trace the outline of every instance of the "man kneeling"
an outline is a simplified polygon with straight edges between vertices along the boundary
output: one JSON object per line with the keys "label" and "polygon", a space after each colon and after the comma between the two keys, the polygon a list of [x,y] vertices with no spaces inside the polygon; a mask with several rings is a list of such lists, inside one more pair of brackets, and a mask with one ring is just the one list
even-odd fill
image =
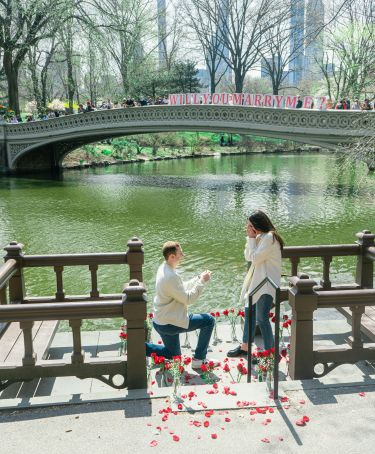
{"label": "man kneeling", "polygon": [[184,256],[180,243],[168,241],[164,244],[162,251],[165,261],[159,267],[156,278],[156,295],[154,301],[154,312],[153,325],[165,345],[159,345],[146,343],[146,355],[151,356],[152,352],[170,359],[181,354],[179,334],[199,329],[200,331],[194,357],[192,361],[192,368],[200,368],[202,364],[209,361],[206,357],[211,335],[214,327],[214,318],[208,314],[188,314],[188,306],[196,301],[201,294],[205,284],[211,279],[211,272],[206,270],[198,276],[184,283],[175,270]]}

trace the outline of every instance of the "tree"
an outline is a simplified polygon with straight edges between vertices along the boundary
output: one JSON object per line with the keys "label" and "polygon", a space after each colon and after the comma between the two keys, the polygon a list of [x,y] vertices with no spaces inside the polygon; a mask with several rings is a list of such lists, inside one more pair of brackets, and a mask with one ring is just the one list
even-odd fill
{"label": "tree", "polygon": [[2,51],[3,67],[7,82],[9,107],[19,114],[20,110],[19,105],[19,94],[18,79],[20,67],[31,47],[37,44],[42,38],[46,37],[47,24],[59,17],[63,17],[65,0],[1,0],[0,5],[0,47]]}
{"label": "tree", "polygon": [[[220,32],[221,49],[226,49],[228,52],[222,52],[222,58],[232,70],[234,75],[235,91],[239,93],[243,91],[243,86],[246,74],[252,69],[259,59],[259,50],[265,42],[265,33],[273,27],[273,25],[280,20],[274,13],[273,0],[213,0],[219,12],[218,18],[214,20]],[[207,3],[211,6],[211,1]]]}
{"label": "tree", "polygon": [[105,48],[114,62],[118,70],[121,77],[123,94],[128,94],[130,85],[129,82],[129,66],[133,60],[141,61],[144,53],[143,42],[144,37],[150,33],[151,24],[155,19],[155,15],[150,15],[149,0],[87,0],[90,6],[87,10],[86,15],[86,20],[90,22],[91,26],[100,33],[102,44]]}
{"label": "tree", "polygon": [[194,62],[187,60],[189,61],[183,62],[176,62],[171,69],[170,76],[170,86],[171,92],[180,93],[191,93],[198,92],[201,87],[198,77],[197,78],[198,71]]}
{"label": "tree", "polygon": [[340,16],[335,17],[330,26],[325,32],[325,49],[321,60],[317,62],[323,73],[329,97],[336,100],[345,96],[360,97],[366,88],[373,84],[373,73],[375,65],[375,34],[374,15],[375,5],[374,0],[352,0],[345,8]]}
{"label": "tree", "polygon": [[210,80],[210,92],[215,93],[217,87],[220,82],[228,71],[228,65],[223,61],[223,54],[227,51],[223,47],[223,43],[221,37],[221,31],[219,26],[221,14],[220,8],[222,7],[220,3],[215,1],[211,6],[206,0],[191,0],[191,4],[186,3],[185,12],[189,19],[189,25],[196,37],[203,52],[204,57]]}

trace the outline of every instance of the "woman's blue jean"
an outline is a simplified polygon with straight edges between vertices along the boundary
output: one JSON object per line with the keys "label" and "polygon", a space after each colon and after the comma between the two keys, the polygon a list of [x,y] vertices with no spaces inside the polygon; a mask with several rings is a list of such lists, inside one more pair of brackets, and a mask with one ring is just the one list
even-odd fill
{"label": "woman's blue jean", "polygon": [[200,330],[194,357],[197,359],[205,359],[212,332],[214,328],[215,320],[210,314],[190,314],[188,328],[182,328],[171,324],[163,325],[159,325],[154,322],[153,325],[155,329],[159,334],[164,344],[162,345],[146,343],[146,356],[151,356],[152,352],[160,356],[170,359],[174,356],[179,356],[181,353],[179,334],[191,331]]}
{"label": "woman's blue jean", "polygon": [[[256,322],[259,325],[261,332],[264,344],[264,349],[268,350],[269,349],[274,346],[274,338],[270,321],[269,316],[270,309],[272,308],[273,298],[270,294],[264,294],[258,299],[257,303],[252,305],[252,317],[251,338],[251,342],[254,342],[256,326]],[[248,343],[249,312],[249,308],[247,306],[245,309],[245,319],[243,337],[243,343]]]}

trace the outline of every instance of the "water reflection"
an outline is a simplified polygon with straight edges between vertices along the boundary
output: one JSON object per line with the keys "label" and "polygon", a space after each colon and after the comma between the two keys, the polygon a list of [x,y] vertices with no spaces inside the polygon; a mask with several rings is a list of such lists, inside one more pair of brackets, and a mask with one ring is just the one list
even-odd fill
{"label": "water reflection", "polygon": [[[24,242],[27,254],[44,253],[115,251],[125,251],[127,239],[135,235],[143,239],[145,246],[145,280],[152,300],[154,275],[161,258],[160,248],[163,242],[169,239],[181,240],[187,256],[182,268],[189,275],[206,268],[213,270],[213,280],[202,299],[200,309],[234,304],[237,300],[246,266],[243,261],[242,249],[244,244],[243,227],[247,215],[253,208],[262,208],[268,212],[290,245],[352,243],[358,230],[369,229],[375,230],[375,207],[373,202],[375,190],[375,179],[367,173],[365,166],[348,166],[343,158],[336,155],[311,154],[307,155],[267,155],[261,154],[185,160],[165,161],[114,167],[98,168],[66,172],[62,181],[4,178],[0,179],[0,244],[4,245],[14,239]],[[99,282],[102,292],[121,291],[122,285],[128,278],[127,270],[114,267],[101,267],[99,273]],[[66,292],[75,294],[89,291],[88,269],[66,269],[64,283]],[[32,280],[28,287],[29,294],[53,294],[53,272],[29,270],[27,274]],[[352,280],[354,261],[345,257],[332,262],[333,280],[344,281]],[[304,260],[301,266],[319,279],[322,267],[319,260]]]}

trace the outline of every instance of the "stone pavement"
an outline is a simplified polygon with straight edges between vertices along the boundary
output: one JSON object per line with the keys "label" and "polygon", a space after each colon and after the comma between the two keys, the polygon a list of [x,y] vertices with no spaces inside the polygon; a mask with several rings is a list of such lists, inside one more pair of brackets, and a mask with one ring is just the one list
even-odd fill
{"label": "stone pavement", "polygon": [[[216,375],[221,375],[215,395],[206,392],[214,389],[212,385],[203,385],[198,376],[189,370],[193,378],[182,387],[183,400],[181,412],[171,398],[171,388],[159,387],[157,378],[151,388],[152,396],[143,391],[112,390],[97,380],[80,380],[72,378],[51,379],[19,386],[14,385],[0,395],[0,453],[56,454],[75,451],[105,454],[114,450],[148,452],[162,452],[173,449],[183,453],[191,452],[198,447],[208,453],[240,453],[246,451],[319,453],[335,449],[345,453],[374,453],[375,435],[371,429],[375,421],[375,369],[363,363],[340,366],[324,378],[304,381],[280,381],[281,404],[276,406],[265,383],[232,384],[226,375],[216,370]],[[328,317],[323,314],[315,324],[315,344],[341,344],[349,334],[350,326],[340,317]],[[84,333],[85,350],[92,355],[104,356],[116,354],[118,343],[117,332]],[[58,333],[51,350],[52,358],[71,354],[69,333]],[[223,360],[226,351],[232,347],[229,338],[229,327],[219,325],[219,334],[225,341],[213,347],[212,356]],[[236,392],[235,396],[223,394],[224,386],[228,386]],[[310,420],[303,425],[297,425],[304,416]],[[190,334],[189,338],[192,345],[197,336]]]}

